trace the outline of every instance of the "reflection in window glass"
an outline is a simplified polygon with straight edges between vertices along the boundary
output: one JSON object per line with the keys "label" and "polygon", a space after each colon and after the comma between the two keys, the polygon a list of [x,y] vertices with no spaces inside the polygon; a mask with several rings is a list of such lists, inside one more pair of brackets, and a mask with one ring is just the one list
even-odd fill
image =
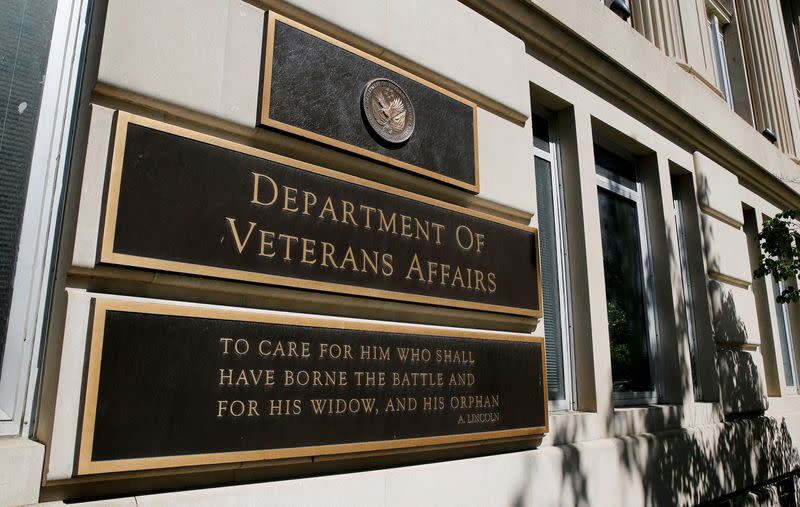
{"label": "reflection in window glass", "polygon": [[547,153],[551,152],[550,143],[549,123],[546,118],[534,113],[532,119],[534,147]]}
{"label": "reflection in window glass", "polygon": [[596,173],[600,176],[612,182],[622,186],[632,191],[637,191],[635,167],[634,165],[616,154],[600,147],[596,145],[595,150]]}
{"label": "reflection in window glass", "polygon": [[7,329],[19,240],[30,171],[34,143],[56,5],[56,0],[2,0],[0,4],[0,361],[1,365]]}
{"label": "reflection in window glass", "polygon": [[603,189],[599,189],[598,193],[602,233],[602,241],[613,381],[615,391],[647,392],[653,389],[647,345],[647,325],[644,302],[645,301],[642,260],[640,248],[640,235],[636,203]]}

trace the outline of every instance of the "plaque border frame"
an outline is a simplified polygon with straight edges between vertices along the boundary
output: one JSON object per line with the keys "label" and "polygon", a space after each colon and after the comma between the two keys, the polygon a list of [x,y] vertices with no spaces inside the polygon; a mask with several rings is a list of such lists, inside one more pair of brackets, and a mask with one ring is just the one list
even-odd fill
{"label": "plaque border frame", "polygon": [[[545,338],[529,334],[424,326],[412,324],[399,324],[286,314],[270,314],[247,310],[214,308],[181,304],[100,298],[92,297],[87,347],[88,351],[78,432],[76,476],[215,464],[225,464],[347,454],[374,451],[421,448],[433,445],[487,442],[500,439],[534,437],[546,434],[549,430]],[[541,344],[544,426],[448,435],[439,435],[392,440],[372,441],[262,450],[238,451],[95,461],[91,459],[93,443],[106,315],[108,310],[126,312],[300,326],[409,334],[420,334],[453,339],[475,339],[535,343]]]}
{"label": "plaque border frame", "polygon": [[[476,194],[480,193],[477,112],[476,103],[410,72],[344,42],[273,11],[268,11],[265,32],[263,77],[261,82],[259,122],[263,126],[277,129],[373,159],[396,167]],[[269,116],[275,31],[275,21],[279,21],[299,30],[410,79],[466,105],[472,109],[474,168],[474,185],[439,173],[435,171],[311,131],[274,119]]]}
{"label": "plaque border frame", "polygon": [[[232,280],[359,296],[404,302],[427,304],[460,309],[485,311],[526,317],[541,318],[543,314],[541,270],[538,229],[509,220],[354,176],[336,171],[200,132],[120,110],[116,113],[115,129],[112,133],[110,165],[106,179],[107,190],[103,204],[105,210],[102,216],[99,263],[111,264]],[[536,279],[531,282],[537,285],[538,296],[537,309],[498,305],[344,284],[260,273],[231,268],[226,268],[119,253],[114,251],[114,243],[124,155],[127,133],[127,126],[131,123],[208,144],[246,154],[302,170],[377,190],[470,216],[504,225],[531,233],[535,243]]]}

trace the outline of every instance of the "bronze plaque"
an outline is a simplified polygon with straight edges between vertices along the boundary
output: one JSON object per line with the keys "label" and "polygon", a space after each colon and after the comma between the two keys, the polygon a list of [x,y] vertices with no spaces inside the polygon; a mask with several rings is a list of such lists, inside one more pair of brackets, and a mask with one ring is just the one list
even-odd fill
{"label": "bronze plaque", "polygon": [[370,126],[376,134],[386,141],[392,143],[402,143],[408,140],[414,132],[416,118],[413,105],[405,92],[395,83],[387,79],[374,79],[368,83],[365,88],[362,100],[363,110]]}
{"label": "bronze plaque", "polygon": [[537,230],[524,225],[178,127],[121,112],[117,118],[99,262],[411,302],[536,317],[542,316]]}
{"label": "bronze plaque", "polygon": [[527,335],[329,319],[263,312],[242,311],[102,299],[94,299],[77,474],[87,474],[406,448],[538,435],[548,431],[543,339]]}
{"label": "bronze plaque", "polygon": [[[262,125],[341,149],[475,193],[479,191],[476,105],[452,92],[365,52],[287,18],[270,12],[266,24],[266,35],[260,118]],[[365,94],[370,95],[377,86],[398,101],[393,108],[390,100],[383,104],[364,103]]]}

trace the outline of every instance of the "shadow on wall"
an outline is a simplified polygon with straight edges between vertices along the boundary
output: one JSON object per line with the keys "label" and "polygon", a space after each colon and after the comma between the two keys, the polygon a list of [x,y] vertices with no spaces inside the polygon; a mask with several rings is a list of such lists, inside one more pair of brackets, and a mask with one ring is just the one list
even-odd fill
{"label": "shadow on wall", "polygon": [[[725,416],[721,423],[682,428],[687,423],[678,407],[672,410],[654,406],[646,416],[648,428],[664,428],[658,432],[631,434],[630,411],[613,411],[605,422],[608,435],[621,435],[611,440],[615,454],[600,455],[597,442],[574,443],[588,434],[587,419],[570,417],[570,424],[552,424],[552,440],[561,450],[560,481],[551,488],[558,488],[558,497],[548,497],[548,502],[557,505],[598,505],[614,498],[619,505],[640,504],[643,497],[647,505],[697,505],[742,491],[768,479],[784,475],[800,469],[800,456],[783,418],[778,420],[762,415],[767,405],[758,365],[749,351],[718,347],[717,342],[747,344],[748,332],[730,292],[717,282],[709,281],[708,289],[712,299],[711,309],[712,334],[697,335],[714,355],[713,367],[717,368],[722,406]],[[541,500],[531,488],[530,477],[537,473],[536,451],[526,455],[526,481],[522,484],[515,505],[540,504]],[[710,265],[715,265],[707,246],[715,242],[710,227],[703,226],[703,252]],[[691,375],[680,375],[684,399],[693,395]],[[685,301],[678,301],[675,312],[679,336],[685,336],[685,328],[679,315]],[[619,473],[606,473],[613,468],[619,468]]]}
{"label": "shadow on wall", "polygon": [[746,351],[719,349],[717,353],[717,360],[719,373],[721,394],[723,409],[726,414],[751,414],[761,412],[767,409],[767,400],[763,388],[758,369],[750,353]]}
{"label": "shadow on wall", "polygon": [[718,343],[736,343],[743,344],[748,342],[748,331],[744,323],[737,312],[736,304],[730,292],[725,291],[719,282],[709,281],[708,286],[712,301],[712,322],[715,340]]}
{"label": "shadow on wall", "polygon": [[[751,486],[768,478],[780,476],[797,469],[800,464],[800,456],[784,422],[763,416],[745,419],[730,420],[718,425],[686,429],[676,429],[614,438],[616,455],[610,455],[602,465],[621,468],[618,482],[598,484],[603,479],[596,476],[610,476],[598,467],[598,459],[586,456],[594,444],[567,444],[560,446],[562,452],[561,475],[557,505],[573,505],[577,506],[600,505],[609,499],[592,493],[617,489],[612,495],[621,505],[639,505],[643,497],[646,505],[668,506],[679,505],[694,505],[713,500]],[[539,505],[534,497],[521,492],[515,505],[526,505],[526,498],[532,499],[531,505]],[[575,427],[571,430],[562,428],[556,430],[559,439],[569,439],[563,432],[578,433]],[[534,455],[528,455],[527,473],[535,473]],[[595,474],[594,483],[590,488],[591,474]]]}
{"label": "shadow on wall", "polygon": [[[711,315],[715,355],[714,362],[717,369],[722,406],[725,414],[759,413],[767,409],[767,398],[761,373],[750,352],[734,347],[725,347],[717,344],[743,345],[760,342],[759,336],[749,336],[749,332],[757,333],[757,329],[749,331],[740,315],[755,313],[755,298],[750,301],[752,308],[738,308],[732,292],[737,289],[713,280],[707,280],[707,287],[711,303]],[[710,223],[718,219],[711,217],[699,220],[702,225],[703,251],[709,269],[715,270],[723,264],[720,259],[720,254],[727,253],[719,248],[711,248],[715,243],[714,233]],[[699,187],[698,202],[706,202],[707,178],[702,175]],[[745,243],[743,251],[726,252],[732,255],[750,255],[750,246]],[[760,246],[756,246],[756,251],[760,251]],[[745,242],[750,240],[745,236]]]}
{"label": "shadow on wall", "polygon": [[624,462],[633,467],[639,466],[638,471],[642,473],[646,497],[650,503],[657,505],[692,504],[709,501],[752,485],[765,479],[782,475],[798,468],[799,456],[784,422],[761,416],[755,418],[730,421],[716,427],[674,431],[657,440],[651,436],[647,463],[640,467],[636,461],[636,456],[641,454],[635,447],[623,457]]}
{"label": "shadow on wall", "polygon": [[[620,467],[619,484],[593,484],[591,490],[597,492],[599,487],[621,489],[616,494],[621,505],[625,505],[627,497],[637,504],[642,496],[648,505],[693,505],[710,501],[796,470],[800,467],[800,456],[784,421],[760,415],[766,407],[758,369],[750,354],[744,351],[717,349],[717,359],[724,410],[727,415],[725,423],[682,429],[680,411],[651,410],[647,415],[647,427],[662,427],[663,431],[618,437],[614,441],[616,455],[606,463],[608,467]],[[586,457],[592,444],[561,444],[562,455],[559,505],[598,505],[598,500],[590,491],[591,474],[602,474],[596,459]],[[579,424],[554,426],[554,443],[573,442],[584,431]],[[624,434],[626,411],[619,411],[607,421],[610,434]],[[720,316],[714,322],[729,322],[736,319]],[[528,467],[534,473],[531,455]],[[733,312],[731,308],[724,306],[722,311]]]}
{"label": "shadow on wall", "polygon": [[[767,399],[760,373],[751,353],[745,350],[717,346],[716,359],[722,404],[725,414],[734,414],[762,412],[767,409]],[[712,306],[714,335],[717,343],[747,344],[748,340],[748,332],[739,316],[733,297],[721,287],[719,283],[711,281],[709,285],[712,298],[715,302]]]}

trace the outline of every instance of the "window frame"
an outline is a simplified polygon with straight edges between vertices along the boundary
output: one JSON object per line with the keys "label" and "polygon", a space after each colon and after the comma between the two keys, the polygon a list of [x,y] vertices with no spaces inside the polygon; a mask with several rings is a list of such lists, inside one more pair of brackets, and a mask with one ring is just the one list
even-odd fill
{"label": "window frame", "polygon": [[706,12],[706,28],[709,39],[715,84],[722,94],[725,101],[731,109],[735,108],[733,97],[733,85],[731,79],[725,40],[725,31],[733,20],[733,14],[718,0],[705,0]]}
{"label": "window frame", "polygon": [[711,46],[712,55],[712,59],[716,84],[722,94],[725,101],[730,108],[734,109],[732,87],[728,65],[724,39],[724,27],[730,23],[730,17],[721,11],[721,7],[711,3],[707,13],[707,21],[706,23]]}
{"label": "window frame", "polygon": [[57,1],[32,155],[32,160],[16,262],[5,350],[0,360],[0,436],[30,436],[42,346],[47,317],[57,234],[69,155],[77,97],[83,71],[83,56],[86,45],[91,0]]}
{"label": "window frame", "polygon": [[[795,342],[791,316],[787,305],[774,301],[776,313],[776,318],[778,326],[778,348],[781,352],[782,364],[779,366],[783,372],[783,384],[782,389],[784,394],[794,395],[798,394],[798,373],[794,340]],[[774,296],[776,297],[781,294],[785,287],[785,281],[779,281],[772,275],[770,276],[773,286]],[[793,377],[794,386],[790,386],[787,381],[785,371],[787,358]],[[788,358],[784,357],[782,333],[785,337],[786,345],[788,352]]]}
{"label": "window frame", "polygon": [[598,144],[597,146],[609,151],[631,163],[636,179],[636,191],[631,189],[595,172],[597,192],[604,190],[634,203],[636,207],[638,224],[643,287],[644,291],[644,312],[647,334],[646,341],[647,351],[653,388],[651,391],[632,391],[622,392],[612,391],[613,404],[618,407],[657,404],[662,390],[662,374],[660,360],[661,352],[656,305],[654,279],[654,263],[652,255],[649,221],[647,214],[647,202],[644,190],[644,185],[639,176],[639,169],[638,165],[633,157],[620,154],[620,152]]}
{"label": "window frame", "polygon": [[561,338],[562,358],[561,364],[564,387],[564,400],[550,400],[548,395],[548,407],[550,411],[560,411],[577,410],[576,381],[574,363],[574,334],[570,280],[570,262],[568,250],[568,239],[566,225],[566,211],[560,147],[556,114],[535,104],[531,106],[533,113],[546,119],[548,123],[549,145],[550,152],[543,151],[533,143],[534,164],[537,157],[550,163],[551,185],[552,190],[554,226],[556,231],[556,261],[559,289],[560,316],[562,334]]}
{"label": "window frame", "polygon": [[695,311],[695,300],[693,292],[692,267],[689,259],[688,236],[684,204],[678,187],[679,183],[673,179],[673,210],[676,228],[676,234],[678,242],[677,246],[679,254],[679,260],[682,290],[684,302],[686,325],[686,331],[690,349],[690,366],[695,400],[704,400],[702,382],[700,382],[698,367],[701,360],[699,353],[697,326]]}

